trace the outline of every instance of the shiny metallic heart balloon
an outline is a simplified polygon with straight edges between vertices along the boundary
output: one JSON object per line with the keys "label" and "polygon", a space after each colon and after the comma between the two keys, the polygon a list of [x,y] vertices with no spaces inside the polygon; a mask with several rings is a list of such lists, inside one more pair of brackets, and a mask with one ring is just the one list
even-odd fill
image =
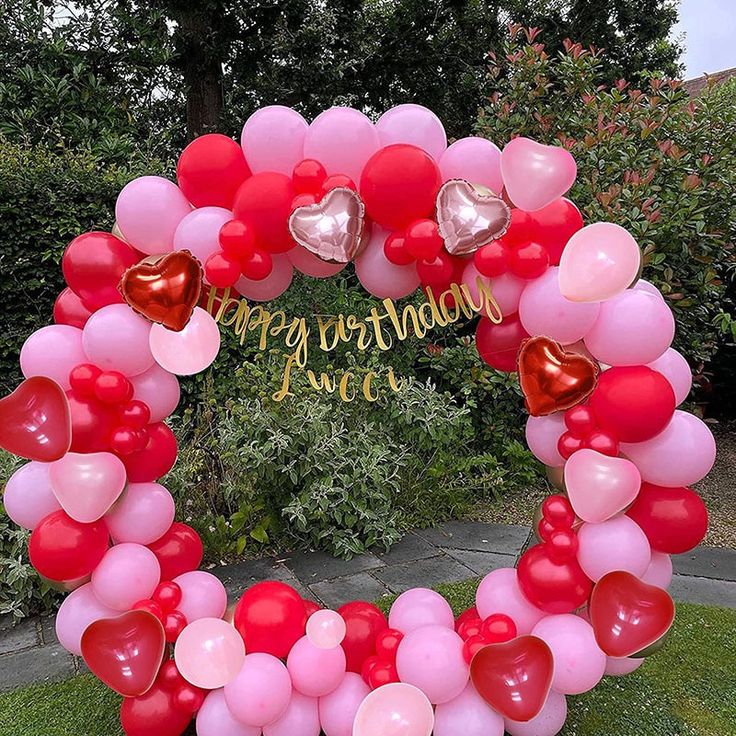
{"label": "shiny metallic heart balloon", "polygon": [[470,254],[489,242],[502,236],[508,228],[511,214],[509,206],[489,190],[482,192],[465,180],[455,179],[446,182],[439,191],[436,202],[436,215],[440,234],[444,240],[447,251],[455,255],[465,255]]}
{"label": "shiny metallic heart balloon", "polygon": [[357,193],[345,187],[338,187],[328,192],[319,203],[298,207],[292,213],[289,219],[289,229],[295,241],[325,261],[341,263],[347,263],[357,256],[363,244],[362,238],[364,226],[365,206]]}

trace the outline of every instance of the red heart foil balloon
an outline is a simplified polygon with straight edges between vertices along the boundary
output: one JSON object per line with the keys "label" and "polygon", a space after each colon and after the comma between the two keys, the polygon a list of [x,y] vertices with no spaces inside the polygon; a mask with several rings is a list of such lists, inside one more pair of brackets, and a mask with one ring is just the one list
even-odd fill
{"label": "red heart foil balloon", "polygon": [[173,331],[181,331],[189,321],[200,297],[202,287],[203,273],[201,263],[186,250],[179,250],[160,256],[152,256],[145,259],[125,272],[121,280],[119,288],[127,304],[140,315]]}
{"label": "red heart foil balloon", "polygon": [[521,346],[518,359],[519,380],[529,413],[534,416],[542,416],[568,409],[585,400],[595,389],[599,370],[598,365],[586,357],[577,353],[565,351],[559,343],[545,336],[537,336],[529,339]]}
{"label": "red heart foil balloon", "polygon": [[624,571],[616,571],[607,574],[595,585],[590,601],[589,612],[597,643],[606,654],[613,657],[628,657],[645,649],[665,635],[674,622],[675,608],[673,600],[664,589],[644,583],[632,574]]}
{"label": "red heart foil balloon", "polygon": [[63,389],[51,379],[38,376],[26,379],[8,396],[0,399],[0,447],[17,456],[42,462],[51,462],[61,459],[71,447],[71,419],[69,403]]}
{"label": "red heart foil balloon", "polygon": [[504,717],[516,721],[527,722],[540,713],[546,702],[551,686],[554,670],[553,655],[548,645],[538,637],[525,635],[504,643],[492,644],[481,648],[472,659],[470,667],[471,680],[478,693],[487,703]]}
{"label": "red heart foil balloon", "polygon": [[149,612],[142,610],[132,610],[115,618],[97,620],[86,628],[81,639],[82,656],[89,669],[105,684],[124,697],[135,697],[145,694],[152,686],[160,668],[166,645],[164,629],[159,620]]}

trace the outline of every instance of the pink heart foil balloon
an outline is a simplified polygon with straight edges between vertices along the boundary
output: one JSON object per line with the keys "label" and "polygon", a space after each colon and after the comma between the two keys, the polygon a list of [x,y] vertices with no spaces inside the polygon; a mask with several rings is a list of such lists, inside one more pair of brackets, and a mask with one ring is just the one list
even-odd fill
{"label": "pink heart foil balloon", "polygon": [[564,469],[564,477],[569,499],[577,516],[589,523],[598,523],[608,520],[623,511],[637,498],[641,485],[641,477],[636,465],[627,459],[607,456],[590,449],[583,449],[574,453],[568,460]]}
{"label": "pink heart foil balloon", "polygon": [[354,259],[361,250],[364,225],[365,209],[363,202],[357,193],[345,187],[338,187],[328,192],[319,203],[298,207],[290,214],[289,227],[292,236],[296,242],[325,261],[341,263],[347,263]]}
{"label": "pink heart foil balloon", "polygon": [[562,147],[544,145],[523,137],[517,137],[508,143],[504,148],[501,155],[501,171],[507,195],[515,206],[526,211],[535,211],[543,208],[562,196],[570,189],[576,178],[576,164],[572,155]]}
{"label": "pink heart foil balloon", "polygon": [[127,479],[124,463],[115,455],[107,452],[83,453],[69,452],[61,459],[49,465],[49,479],[53,493],[63,509],[73,519],[81,523],[91,523],[100,519],[118,499],[125,487]]}
{"label": "pink heart foil balloon", "polygon": [[470,254],[489,242],[502,236],[508,228],[511,214],[508,205],[488,190],[488,194],[480,191],[467,181],[459,179],[455,179],[445,182],[439,191],[436,202],[436,216],[440,234],[443,239],[448,252],[455,255],[465,255]]}

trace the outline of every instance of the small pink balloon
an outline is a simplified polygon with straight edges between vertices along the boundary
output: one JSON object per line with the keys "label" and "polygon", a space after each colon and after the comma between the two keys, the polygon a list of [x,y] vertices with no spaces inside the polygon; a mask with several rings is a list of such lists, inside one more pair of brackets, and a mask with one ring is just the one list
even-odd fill
{"label": "small pink balloon", "polygon": [[693,380],[690,367],[687,361],[678,351],[673,348],[668,348],[659,358],[648,364],[649,367],[663,374],[670,383],[674,391],[676,399],[676,404],[679,405],[686,399],[690,392]]}
{"label": "small pink balloon", "polygon": [[323,260],[302,246],[298,245],[286,252],[286,256],[296,270],[306,275],[316,278],[327,278],[335,275],[344,269],[347,263],[330,263]]}
{"label": "small pink balloon", "polygon": [[123,543],[110,548],[93,572],[91,580],[92,590],[101,604],[118,611],[129,611],[137,601],[150,598],[160,581],[160,565],[154,553],[146,547],[131,543]]}
{"label": "small pink balloon", "polygon": [[109,511],[105,517],[105,521],[114,543],[130,542],[147,545],[161,538],[170,528],[175,516],[175,504],[172,496],[164,486],[154,482],[145,482],[141,483],[130,483],[121,498]]}
{"label": "small pink balloon", "polygon": [[484,619],[495,613],[502,613],[507,615],[515,622],[518,635],[529,634],[537,623],[546,616],[545,612],[537,608],[525,598],[520,588],[516,570],[512,568],[501,568],[491,572],[484,577],[479,586],[476,595],[476,605],[480,616]]}
{"label": "small pink balloon", "polygon": [[433,736],[504,736],[504,719],[486,703],[478,694],[470,681],[463,691],[457,697],[436,707]]}
{"label": "small pink balloon", "polygon": [[505,719],[505,725],[509,736],[555,736],[563,729],[567,716],[567,704],[566,697],[552,689],[541,712],[528,722],[521,722]]}
{"label": "small pink balloon", "polygon": [[120,615],[120,611],[116,610],[104,605],[98,601],[94,594],[91,583],[87,583],[73,591],[65,598],[60,607],[55,620],[55,629],[58,640],[65,649],[76,656],[82,656],[81,649],[81,637],[88,626],[95,621],[105,618],[113,618]]}
{"label": "small pink balloon", "polygon": [[301,115],[289,107],[278,105],[271,105],[259,109],[248,118],[243,128],[241,139],[241,145],[250,170],[254,173],[269,171],[291,175],[295,165],[305,158],[304,149],[304,142],[309,126]]}
{"label": "small pink balloon", "polygon": [[655,285],[648,281],[643,279],[639,279],[632,288],[636,290],[640,290],[645,291],[663,300],[663,295]]}
{"label": "small pink balloon", "polygon": [[287,666],[294,688],[303,694],[312,697],[319,697],[328,694],[337,688],[343,679],[346,669],[346,657],[343,648],[339,646],[328,649],[319,647],[312,643],[306,635],[295,643],[287,657]]}
{"label": "small pink balloon", "polygon": [[20,352],[20,366],[24,377],[42,376],[52,379],[66,391],[70,388],[69,373],[77,365],[88,362],[83,346],[82,330],[69,325],[48,325],[32,333],[25,341]]}
{"label": "small pink balloon", "polygon": [[[479,289],[478,278],[483,284],[491,289],[491,294],[503,316],[507,316],[518,311],[520,299],[525,287],[529,283],[510,274],[506,274],[494,279],[482,276],[476,268],[471,259],[463,269],[462,282],[466,287],[475,305],[482,305],[485,310],[485,303]],[[490,305],[491,313],[496,313],[496,308]]]}
{"label": "small pink balloon", "polygon": [[432,706],[424,693],[419,689],[407,683],[392,683],[373,690],[364,700],[357,712],[353,728],[353,736],[431,736],[434,722],[434,714]]}
{"label": "small pink balloon", "polygon": [[272,256],[273,269],[270,275],[264,279],[257,281],[242,277],[235,283],[235,288],[244,298],[255,301],[269,301],[278,297],[288,289],[292,281],[294,268],[286,254],[276,254]]}
{"label": "small pink balloon", "polygon": [[369,687],[358,673],[347,672],[339,686],[330,693],[319,698],[318,704],[320,721],[325,736],[352,736],[353,724],[358,708],[370,691]]}
{"label": "small pink balloon", "polygon": [[530,450],[540,462],[550,467],[562,467],[565,463],[557,448],[559,437],[568,430],[564,423],[564,412],[556,412],[549,415],[539,417],[530,415],[527,420],[526,427],[526,440]]}
{"label": "small pink balloon", "polygon": [[496,145],[486,139],[477,137],[467,137],[458,140],[451,144],[442,154],[439,160],[439,166],[443,181],[454,179],[462,179],[474,184],[479,184],[487,187],[497,194],[501,193],[503,186],[500,163],[501,157],[501,151]]}
{"label": "small pink balloon", "polygon": [[173,581],[180,586],[182,593],[182,598],[177,608],[186,618],[189,624],[201,618],[222,618],[227,608],[227,593],[223,584],[217,577],[205,571],[195,570],[176,577]]}
{"label": "small pink balloon", "polygon": [[406,265],[397,265],[390,262],[385,256],[383,245],[389,234],[384,230],[374,225],[368,244],[355,260],[355,272],[362,286],[371,294],[380,299],[390,298],[395,300],[407,296],[416,290],[420,283],[420,278],[413,263]]}
{"label": "small pink balloon", "polygon": [[201,372],[211,365],[219,351],[221,339],[218,325],[210,314],[200,307],[195,307],[192,317],[183,330],[175,332],[159,324],[152,325],[150,332],[150,350],[156,362],[164,369],[177,375],[191,375]]}
{"label": "small pink balloon", "polygon": [[609,572],[618,571],[625,571],[639,577],[645,573],[651,561],[651,549],[646,536],[639,526],[627,516],[622,515],[598,524],[584,523],[578,531],[579,548],[578,553],[578,561],[585,574],[592,580],[596,582]]}
{"label": "small pink balloon", "polygon": [[339,646],[345,637],[346,631],[346,623],[340,614],[335,611],[327,609],[321,609],[312,614],[307,621],[306,628],[306,636],[315,647],[326,649],[331,649]]}
{"label": "small pink balloon", "polygon": [[270,724],[265,725],[263,729],[263,736],[320,736],[321,730],[318,709],[318,699],[306,696],[294,690],[287,708],[283,715],[277,720]]}
{"label": "small pink balloon", "polygon": [[619,658],[607,657],[607,661],[605,673],[606,676],[625,676],[635,671],[645,662],[645,658]]}
{"label": "small pink balloon", "polygon": [[671,556],[667,554],[653,550],[652,553],[650,565],[640,579],[646,583],[667,590],[672,580],[673,574],[673,566]]}
{"label": "small pink balloon", "polygon": [[176,409],[180,398],[180,389],[179,382],[176,376],[160,367],[156,362],[148,370],[130,378],[134,391],[133,398],[142,401],[149,407],[151,414],[150,423],[162,422]]}
{"label": "small pink balloon", "polygon": [[207,696],[196,717],[196,736],[261,736],[261,728],[247,726],[236,720],[229,710],[226,703],[223,689],[218,689],[210,692]]}
{"label": "small pink balloon", "polygon": [[390,109],[381,116],[376,124],[381,147],[399,143],[413,145],[425,151],[436,160],[440,159],[447,146],[447,137],[443,126],[439,118],[430,110],[420,105],[408,103],[399,105]]}
{"label": "small pink balloon", "polygon": [[392,605],[389,614],[389,627],[400,631],[405,634],[424,626],[435,625],[444,627],[454,631],[454,615],[448,602],[438,592],[425,588],[414,588],[401,593]]}
{"label": "small pink balloon", "polygon": [[38,523],[46,516],[62,508],[55,496],[51,487],[49,477],[49,464],[36,461],[31,461],[17,469],[7,481],[2,500],[6,512],[14,523],[29,530],[33,530]]}
{"label": "small pink balloon", "polygon": [[233,213],[228,209],[212,206],[206,206],[194,210],[185,216],[178,225],[174,234],[173,243],[173,250],[187,250],[203,264],[211,255],[220,250],[219,237],[219,231],[225,223],[233,219]]}
{"label": "small pink balloon", "polygon": [[238,675],[245,659],[245,650],[242,638],[231,624],[219,618],[202,618],[188,624],[183,630],[176,641],[174,652],[174,660],[182,677],[197,688],[214,689],[224,687]]}

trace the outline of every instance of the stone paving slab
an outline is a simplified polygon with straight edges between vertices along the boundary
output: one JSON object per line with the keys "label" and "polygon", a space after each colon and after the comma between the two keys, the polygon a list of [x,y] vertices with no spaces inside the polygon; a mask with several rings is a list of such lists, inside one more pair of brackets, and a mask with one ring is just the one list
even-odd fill
{"label": "stone paving slab", "polygon": [[37,621],[33,619],[22,621],[14,626],[12,624],[11,617],[8,617],[0,629],[0,655],[23,650],[35,647],[42,643],[39,636]]}
{"label": "stone paving slab", "polygon": [[387,552],[376,552],[376,556],[386,565],[393,565],[425,558],[437,553],[434,545],[427,541],[418,534],[413,532],[409,532]]}
{"label": "stone paving slab", "polygon": [[384,563],[375,555],[368,553],[356,556],[347,561],[336,558],[324,551],[312,551],[293,554],[284,558],[283,562],[297,578],[307,585],[335,578],[367,571],[382,567]]}
{"label": "stone paving slab", "polygon": [[736,581],[736,550],[706,547],[700,547],[687,553],[672,557],[674,571],[679,574],[725,580]]}
{"label": "stone paving slab", "polygon": [[710,605],[736,609],[736,582],[715,580],[710,578],[680,575],[675,575],[669,590],[672,597],[677,601],[682,601],[706,605]]}
{"label": "stone paving slab", "polygon": [[455,550],[449,549],[444,551],[450,556],[474,572],[478,576],[483,576],[489,572],[501,568],[514,567],[516,559],[516,557],[512,555],[501,554],[493,552],[485,552],[473,550]]}
{"label": "stone paving slab", "polygon": [[30,685],[67,679],[76,673],[74,659],[60,644],[27,649],[0,658],[0,692]]}
{"label": "stone paving slab", "polygon": [[450,521],[429,529],[417,530],[416,533],[424,539],[437,547],[494,552],[513,555],[517,555],[524,545],[529,535],[529,528],[516,525],[507,525],[478,522],[472,522]]}
{"label": "stone paving slab", "polygon": [[328,581],[319,582],[311,585],[310,590],[318,600],[326,606],[335,609],[350,601],[361,600],[372,602],[391,592],[386,585],[368,573],[361,572],[352,575],[339,577]]}
{"label": "stone paving slab", "polygon": [[374,571],[373,575],[387,586],[389,590],[395,593],[400,593],[412,587],[433,587],[442,583],[457,582],[478,576],[475,572],[451,556],[443,554],[424,559],[387,567]]}
{"label": "stone paving slab", "polygon": [[211,569],[209,571],[222,581],[228,594],[228,599],[230,603],[237,601],[246,589],[258,582],[273,580],[283,582],[292,586],[304,597],[310,598],[312,597],[304,584],[280,561],[273,558],[265,558],[257,560],[249,560],[244,562]]}

